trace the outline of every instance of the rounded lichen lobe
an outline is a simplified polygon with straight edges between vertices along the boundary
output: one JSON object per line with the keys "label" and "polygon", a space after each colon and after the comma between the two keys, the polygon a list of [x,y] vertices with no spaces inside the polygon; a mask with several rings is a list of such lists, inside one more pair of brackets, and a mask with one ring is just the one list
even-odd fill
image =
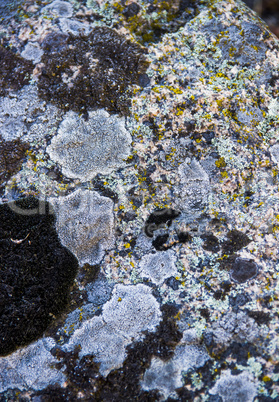
{"label": "rounded lichen lobe", "polygon": [[125,128],[124,120],[115,116],[111,116],[104,110],[102,109],[95,112],[89,112],[87,121],[81,117],[76,113],[71,111],[66,114],[58,130],[58,134],[52,141],[47,150],[51,158],[62,165],[62,171],[67,177],[74,178],[78,178],[83,181],[90,180],[99,173],[106,174],[110,173],[114,170],[126,166],[123,160],[127,158],[130,152],[131,137]]}
{"label": "rounded lichen lobe", "polygon": [[236,258],[231,271],[231,278],[235,281],[239,283],[243,283],[253,278],[257,275],[258,271],[258,267],[256,263],[254,261],[250,259],[240,258]]}
{"label": "rounded lichen lobe", "polygon": [[66,197],[50,198],[57,216],[56,227],[59,236],[63,245],[69,249],[78,258],[80,265],[87,264],[96,264],[100,262],[104,255],[106,250],[113,248],[115,240],[113,230],[114,226],[113,203],[109,198],[100,196],[97,192],[79,189]]}
{"label": "rounded lichen lobe", "polygon": [[[43,65],[39,79],[39,93],[42,98],[56,104],[66,110],[72,109],[80,113],[86,113],[88,108],[97,107],[102,107],[114,112],[127,113],[129,105],[128,97],[124,95],[129,85],[138,83],[139,75],[145,72],[147,65],[144,55],[145,49],[136,44],[131,42],[111,28],[103,27],[95,27],[88,36],[82,35],[75,37],[71,35],[66,38],[60,51],[55,51],[52,46],[42,46],[47,50],[42,58]],[[44,39],[49,42],[48,38]]]}

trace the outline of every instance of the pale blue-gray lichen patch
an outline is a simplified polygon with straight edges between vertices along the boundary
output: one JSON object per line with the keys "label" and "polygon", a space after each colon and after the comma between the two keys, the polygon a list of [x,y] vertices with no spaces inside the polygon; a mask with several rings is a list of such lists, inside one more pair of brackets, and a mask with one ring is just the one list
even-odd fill
{"label": "pale blue-gray lichen patch", "polygon": [[110,116],[105,110],[101,109],[95,112],[89,112],[87,121],[76,113],[71,111],[66,114],[59,127],[57,136],[53,137],[51,144],[46,148],[52,160],[62,165],[62,171],[65,176],[72,178],[77,178],[83,181],[87,181],[91,179],[99,173],[107,174],[125,165],[124,159],[128,157],[130,152],[131,138],[130,133],[125,129],[124,119],[114,115]]}

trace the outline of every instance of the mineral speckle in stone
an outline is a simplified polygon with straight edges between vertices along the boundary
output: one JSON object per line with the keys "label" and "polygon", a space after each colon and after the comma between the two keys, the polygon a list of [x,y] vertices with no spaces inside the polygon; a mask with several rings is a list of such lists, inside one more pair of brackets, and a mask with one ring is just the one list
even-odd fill
{"label": "mineral speckle in stone", "polygon": [[128,157],[130,151],[131,137],[125,128],[124,119],[111,115],[102,109],[95,112],[89,112],[89,117],[87,121],[76,113],[71,111],[66,114],[58,130],[58,135],[52,139],[51,144],[47,147],[47,151],[52,159],[62,165],[62,171],[64,175],[73,178],[78,178],[82,181],[86,181],[91,179],[98,173],[107,174],[125,165],[124,159]]}
{"label": "mineral speckle in stone", "polygon": [[177,274],[176,264],[175,266],[176,258],[174,252],[170,250],[166,250],[168,251],[163,251],[154,253],[146,254],[141,260],[139,267],[140,277],[146,277],[156,284],[158,285],[162,285],[165,279],[166,279]]}
{"label": "mineral speckle in stone", "polygon": [[66,379],[66,376],[60,371],[55,368],[55,364],[59,362],[50,352],[55,345],[55,341],[51,338],[43,338],[25,348],[21,349],[6,357],[0,357],[0,392],[13,388],[23,390],[31,388],[34,390],[40,390],[51,384],[58,384],[62,385]]}
{"label": "mineral speckle in stone", "polygon": [[113,203],[109,198],[100,196],[97,192],[80,189],[66,197],[50,198],[57,216],[56,225],[57,231],[62,243],[78,258],[80,265],[87,263],[93,265],[99,263],[104,255],[105,251],[113,247],[114,243],[114,236],[113,232],[114,228]]}
{"label": "mineral speckle in stone", "polygon": [[239,401],[248,402],[252,402],[257,394],[258,384],[254,380],[252,376],[246,371],[236,375],[232,375],[230,370],[226,370],[221,373],[221,377],[217,381],[214,386],[209,392],[213,395],[220,395],[223,402],[232,402]]}

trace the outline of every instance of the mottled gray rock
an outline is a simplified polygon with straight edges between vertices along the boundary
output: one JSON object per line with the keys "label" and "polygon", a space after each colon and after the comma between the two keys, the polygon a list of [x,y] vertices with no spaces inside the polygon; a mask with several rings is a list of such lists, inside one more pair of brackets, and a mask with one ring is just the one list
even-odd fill
{"label": "mottled gray rock", "polygon": [[[35,4],[23,1],[16,20],[6,9],[1,24],[1,44],[9,48],[7,63],[16,56],[24,55],[32,44],[38,43],[50,59],[44,66],[38,62],[30,76],[31,86],[0,68],[0,81],[5,87],[0,102],[0,133],[5,141],[19,138],[31,141],[30,148],[16,174],[3,182],[2,202],[31,194],[52,201],[57,218],[56,226],[61,242],[78,257],[80,268],[70,298],[69,307],[50,330],[55,332],[56,348],[60,363],[43,387],[47,387],[59,375],[67,380],[54,389],[43,389],[41,397],[32,390],[32,384],[22,386],[17,365],[12,379],[9,371],[1,371],[5,391],[0,399],[13,400],[18,389],[21,397],[58,399],[61,394],[72,400],[109,399],[111,394],[115,400],[170,399],[231,401],[259,399],[278,399],[278,374],[274,369],[278,364],[278,315],[279,147],[279,101],[279,44],[259,19],[238,0],[176,1],[172,2],[135,0],[127,2],[100,0],[77,1],[69,0]],[[137,75],[124,67],[133,65],[137,72],[139,44],[146,46],[140,57],[146,58],[146,68]],[[78,109],[63,89],[81,95]],[[85,65],[94,86],[81,82]],[[119,94],[120,78],[134,84]],[[89,50],[97,44],[101,57],[95,59]],[[126,43],[128,38],[137,45],[113,46],[113,41]],[[107,74],[97,70],[101,59]],[[86,91],[91,99],[97,99],[96,104],[87,103]],[[96,29],[96,36],[80,37]],[[175,220],[171,218],[165,211],[174,211]],[[151,216],[152,231],[146,231]],[[47,91],[48,81],[54,91]],[[94,37],[98,44],[86,40]],[[2,290],[8,295],[13,289]],[[99,109],[105,103],[107,110]]]}

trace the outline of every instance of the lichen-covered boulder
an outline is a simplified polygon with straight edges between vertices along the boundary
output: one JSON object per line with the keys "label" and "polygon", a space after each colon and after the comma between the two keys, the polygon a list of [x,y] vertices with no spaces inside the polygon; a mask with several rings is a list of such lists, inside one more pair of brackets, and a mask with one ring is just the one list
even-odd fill
{"label": "lichen-covered boulder", "polygon": [[[11,335],[12,346],[0,356],[0,399],[112,401],[270,401],[279,399],[278,372],[278,263],[279,199],[278,189],[279,155],[279,42],[257,16],[239,0],[143,1],[103,0],[34,2],[27,0],[1,4],[0,41],[0,193],[1,211],[22,202],[31,195],[42,205],[52,205],[46,226],[44,208],[38,208],[35,225],[30,217],[26,231],[10,233],[8,213],[1,218],[0,276],[6,280],[0,287],[0,317]],[[71,277],[59,250],[73,259],[76,269]],[[43,265],[31,263],[39,261],[47,248],[49,257]],[[13,335],[15,326],[19,335],[32,334],[21,342]],[[28,315],[29,311],[36,313],[36,325]]]}

